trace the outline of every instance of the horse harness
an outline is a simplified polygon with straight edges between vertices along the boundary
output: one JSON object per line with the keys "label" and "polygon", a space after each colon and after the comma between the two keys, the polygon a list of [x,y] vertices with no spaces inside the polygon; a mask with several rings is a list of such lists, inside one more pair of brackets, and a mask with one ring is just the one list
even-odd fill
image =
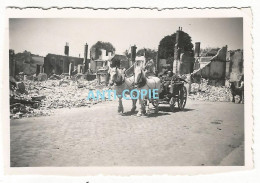
{"label": "horse harness", "polygon": [[[139,87],[139,88],[143,87],[146,83],[146,77],[142,78],[143,77],[139,77],[137,82],[135,83],[133,83]],[[141,69],[141,74],[143,72]],[[135,74],[135,73],[134,72],[134,74]]]}
{"label": "horse harness", "polygon": [[[148,85],[147,80],[147,79],[144,75],[143,79],[142,77],[138,78],[138,82],[134,84],[138,84],[136,85],[140,88],[144,86],[145,86],[146,83],[149,89],[150,89],[152,88]],[[155,84],[156,84],[156,81],[152,78],[149,79],[153,79]],[[143,70],[140,71],[143,72]]]}
{"label": "horse harness", "polygon": [[116,86],[121,86],[125,81],[125,80],[121,75],[122,80],[118,82],[119,81],[115,81]]}

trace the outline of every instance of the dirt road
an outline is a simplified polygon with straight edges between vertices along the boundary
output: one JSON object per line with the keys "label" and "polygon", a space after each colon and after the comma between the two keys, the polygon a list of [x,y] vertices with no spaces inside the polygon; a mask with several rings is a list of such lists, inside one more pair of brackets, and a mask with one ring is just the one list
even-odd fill
{"label": "dirt road", "polygon": [[153,115],[149,117],[137,117],[133,114],[128,113],[131,107],[131,101],[123,101],[126,114],[122,115],[117,113],[117,101],[112,101],[99,104],[90,108],[62,109],[56,111],[54,115],[46,117],[26,118],[15,120],[11,120],[11,166],[19,167],[42,166],[162,166],[203,165],[207,166],[214,165],[244,165],[244,127],[243,104],[208,102],[188,101],[186,108],[183,112],[170,112],[168,107],[162,106],[158,115]]}

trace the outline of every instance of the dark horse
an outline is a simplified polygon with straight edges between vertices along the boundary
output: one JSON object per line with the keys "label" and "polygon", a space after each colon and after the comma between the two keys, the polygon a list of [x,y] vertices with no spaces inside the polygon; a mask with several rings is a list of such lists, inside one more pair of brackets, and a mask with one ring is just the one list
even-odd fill
{"label": "dark horse", "polygon": [[230,85],[231,92],[232,96],[232,102],[235,102],[235,97],[237,94],[240,98],[239,102],[237,103],[241,103],[244,99],[244,88],[243,84],[241,87],[240,85],[242,84],[238,81],[233,81],[235,82],[231,82]]}

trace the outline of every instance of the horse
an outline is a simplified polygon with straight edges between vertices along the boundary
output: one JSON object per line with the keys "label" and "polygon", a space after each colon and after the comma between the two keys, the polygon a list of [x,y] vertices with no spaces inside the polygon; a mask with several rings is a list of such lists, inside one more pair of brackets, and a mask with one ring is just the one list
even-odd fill
{"label": "horse", "polygon": [[238,81],[233,81],[235,82],[230,82],[230,86],[232,97],[232,102],[235,102],[235,96],[238,95],[239,95],[240,100],[239,101],[238,103],[241,103],[244,99],[244,86],[240,87],[236,87],[240,84],[239,83]]}
{"label": "horse", "polygon": [[[158,112],[159,99],[149,99],[148,96],[148,90],[151,89],[149,90],[157,89],[158,93],[158,95],[161,91],[161,83],[159,78],[154,76],[152,76],[146,77],[145,73],[143,69],[142,64],[136,62],[134,66],[134,80],[135,88],[139,90],[139,102],[140,106],[137,116],[141,116],[147,114],[145,113],[149,114],[150,110],[149,109],[150,100],[151,101],[155,108],[155,113],[159,113]],[[146,91],[147,94],[142,98],[140,94],[140,92],[146,90],[147,92]],[[148,108],[146,109],[145,110],[145,105]],[[147,101],[147,105],[146,103]]]}
{"label": "horse", "polygon": [[[110,77],[110,86],[113,86],[116,91],[116,94],[119,99],[119,103],[118,110],[119,114],[121,111],[123,114],[124,110],[122,101],[123,95],[122,97],[122,92],[127,89],[127,90],[131,91],[133,88],[134,80],[134,76],[130,77],[125,77],[125,75],[124,70],[120,69],[116,67],[112,67],[111,69],[110,67],[110,73],[109,71]],[[136,99],[132,99],[132,105],[131,112],[135,112],[136,108],[136,104],[137,100]]]}

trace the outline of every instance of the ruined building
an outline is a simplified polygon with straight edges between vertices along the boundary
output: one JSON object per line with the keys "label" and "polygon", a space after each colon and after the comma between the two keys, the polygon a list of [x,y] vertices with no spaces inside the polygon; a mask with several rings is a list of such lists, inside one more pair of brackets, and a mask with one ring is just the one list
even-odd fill
{"label": "ruined building", "polygon": [[[227,58],[227,46],[220,48],[208,50],[204,53],[200,53],[201,47],[200,49],[201,43],[199,42],[195,42],[194,54],[188,53],[190,52],[185,52],[183,44],[183,40],[184,34],[180,26],[176,33],[176,43],[174,46],[174,58],[162,59],[157,58],[157,69],[159,73],[163,72],[165,68],[173,68],[173,72],[179,75],[189,74],[192,73],[194,80],[204,78],[209,80],[209,84],[214,85],[224,85],[226,79],[235,80],[239,80],[236,78],[241,78],[241,75],[243,75],[243,55],[242,51],[238,51],[230,53],[228,61]],[[157,49],[160,50],[160,45]]]}
{"label": "ruined building", "polygon": [[44,57],[38,55],[32,54],[32,53],[25,50],[24,52],[15,54],[14,50],[9,50],[9,71],[12,76],[16,75],[20,73],[23,73],[27,75],[31,75],[38,74],[42,68],[44,63]]}
{"label": "ruined building", "polygon": [[183,38],[184,32],[182,31],[182,27],[179,27],[179,30],[176,31],[176,43],[174,49],[174,55],[173,68],[173,72],[177,74],[178,75],[188,74],[192,72],[193,72],[193,67],[195,59],[194,58],[189,52],[185,52],[183,42]]}
{"label": "ruined building", "polygon": [[[99,49],[93,48],[92,47],[91,52],[90,69],[92,73],[96,73],[99,69],[108,69],[109,65],[109,61],[114,55],[114,53],[112,52],[108,52],[108,51],[104,49]],[[92,53],[95,52],[95,54]]]}
{"label": "ruined building", "polygon": [[22,73],[26,75],[35,75],[36,73],[36,77],[39,73],[45,73],[49,76],[53,74],[58,74],[56,75],[65,74],[71,75],[77,73],[84,73],[89,69],[90,59],[87,59],[88,53],[88,45],[86,44],[84,48],[84,58],[76,57],[69,56],[69,45],[67,42],[64,48],[64,55],[51,54],[51,53],[48,54],[44,57],[37,55],[30,53],[32,52],[24,51],[25,52],[15,54],[13,50],[9,50],[9,67],[10,75],[13,76],[18,75],[16,74]]}
{"label": "ruined building", "polygon": [[[193,68],[195,60],[193,51],[185,51],[184,46],[184,37],[185,33],[182,31],[182,27],[178,27],[180,28],[176,31],[176,38],[174,47],[172,48],[174,51],[174,57],[170,57],[165,59],[160,59],[159,56],[160,49],[160,45],[159,44],[157,53],[156,62],[156,72],[160,74],[161,73],[162,73],[166,70],[172,69],[173,72],[178,75],[188,74],[192,72],[193,72]],[[197,49],[199,49],[198,46]]]}
{"label": "ruined building", "polygon": [[209,84],[217,86],[222,85],[222,86],[225,85],[226,75],[226,62],[227,50],[227,46],[225,46],[218,50],[218,51],[216,55],[214,56],[200,56],[200,54],[198,52],[194,54],[196,55],[195,59],[196,59],[194,68],[195,68],[193,75],[194,78],[201,78],[201,77],[209,80]]}
{"label": "ruined building", "polygon": [[83,58],[74,57],[61,55],[51,54],[47,54],[45,58],[44,59],[44,74],[45,72],[48,76],[52,74],[56,74],[59,75],[63,73],[69,73],[75,71],[79,72],[78,71],[78,66],[83,67]]}
{"label": "ruined building", "polygon": [[84,59],[82,58],[69,56],[69,46],[70,45],[66,44],[64,54],[65,52],[65,55],[61,55],[53,54],[50,53],[45,56],[47,57],[44,57],[44,73],[46,73],[49,77],[51,74],[55,74],[59,75],[63,73],[67,73],[70,75],[74,72],[78,73],[82,73],[84,72],[83,67],[84,69],[83,63]]}
{"label": "ruined building", "polygon": [[129,65],[130,63],[127,57],[124,55],[115,54],[110,60],[110,67],[115,67],[127,69],[131,66]]}

